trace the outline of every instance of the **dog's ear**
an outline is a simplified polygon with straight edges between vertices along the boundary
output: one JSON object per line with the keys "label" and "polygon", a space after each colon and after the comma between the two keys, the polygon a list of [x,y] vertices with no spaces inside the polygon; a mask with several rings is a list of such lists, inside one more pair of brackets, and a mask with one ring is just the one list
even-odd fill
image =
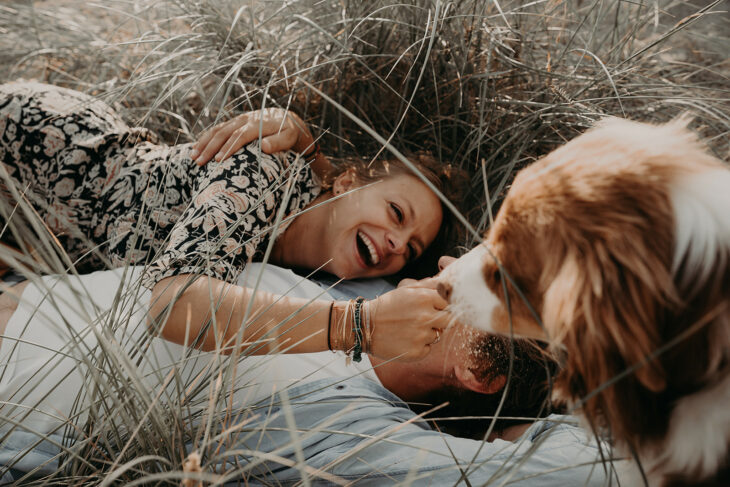
{"label": "dog's ear", "polygon": [[670,275],[655,270],[667,267],[653,257],[649,248],[640,253],[639,245],[627,252],[626,249],[612,249],[602,242],[594,240],[590,246],[568,248],[564,259],[545,295],[543,318],[554,343],[561,343],[570,352],[566,369],[578,371],[582,377],[579,381],[585,389],[581,394],[586,394],[599,387],[606,387],[606,382],[629,370],[647,390],[658,392],[666,388],[666,373],[660,362],[652,357],[661,344],[661,335],[656,323],[660,319],[662,303],[666,301],[663,291],[671,280]]}

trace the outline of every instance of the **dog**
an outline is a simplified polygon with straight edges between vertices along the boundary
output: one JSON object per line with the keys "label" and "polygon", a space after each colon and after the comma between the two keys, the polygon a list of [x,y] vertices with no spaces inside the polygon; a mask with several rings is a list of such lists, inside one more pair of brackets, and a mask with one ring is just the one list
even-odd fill
{"label": "dog", "polygon": [[555,380],[555,394],[577,408],[594,430],[609,433],[619,451],[637,460],[622,485],[674,486],[679,485],[730,485],[730,168],[708,153],[688,127],[689,119],[683,118],[658,126],[611,117],[518,173],[483,243],[446,268],[438,278],[438,290],[447,300],[456,320],[491,332],[549,341],[553,350],[564,352],[564,366]]}

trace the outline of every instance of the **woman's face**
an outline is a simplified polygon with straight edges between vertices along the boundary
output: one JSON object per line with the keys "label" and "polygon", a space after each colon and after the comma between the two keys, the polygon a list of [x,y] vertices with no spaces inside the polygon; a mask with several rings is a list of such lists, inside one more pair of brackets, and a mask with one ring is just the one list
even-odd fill
{"label": "woman's face", "polygon": [[334,199],[326,203],[328,220],[322,240],[321,255],[317,256],[320,263],[332,259],[324,268],[327,272],[346,278],[371,277],[395,274],[407,263],[418,258],[436,237],[443,218],[440,202],[435,194],[415,176],[400,174],[386,177],[380,181],[364,187],[359,186],[350,172],[338,176],[333,187]]}

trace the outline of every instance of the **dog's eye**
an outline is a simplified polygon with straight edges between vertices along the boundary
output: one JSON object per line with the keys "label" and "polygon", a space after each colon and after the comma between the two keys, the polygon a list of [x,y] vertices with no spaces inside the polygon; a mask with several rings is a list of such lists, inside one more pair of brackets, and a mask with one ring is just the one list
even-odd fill
{"label": "dog's eye", "polygon": [[484,273],[484,278],[490,287],[496,288],[500,288],[502,278],[502,274],[499,267],[493,264],[485,268]]}
{"label": "dog's eye", "polygon": [[501,272],[499,268],[495,268],[493,275],[494,280],[497,284],[501,283],[502,277],[502,276]]}

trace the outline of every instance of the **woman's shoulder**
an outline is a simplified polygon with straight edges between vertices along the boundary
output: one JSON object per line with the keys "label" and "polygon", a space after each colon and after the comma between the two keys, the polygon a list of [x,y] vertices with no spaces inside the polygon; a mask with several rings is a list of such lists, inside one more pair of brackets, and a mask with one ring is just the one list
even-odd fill
{"label": "woman's shoulder", "polygon": [[311,170],[307,161],[299,154],[293,151],[284,151],[271,154],[266,153],[261,149],[259,141],[256,140],[244,146],[230,157],[218,164],[229,165],[234,167],[252,177],[260,184],[269,185],[278,181],[284,182],[290,178],[309,183],[317,187],[321,186],[319,179]]}

